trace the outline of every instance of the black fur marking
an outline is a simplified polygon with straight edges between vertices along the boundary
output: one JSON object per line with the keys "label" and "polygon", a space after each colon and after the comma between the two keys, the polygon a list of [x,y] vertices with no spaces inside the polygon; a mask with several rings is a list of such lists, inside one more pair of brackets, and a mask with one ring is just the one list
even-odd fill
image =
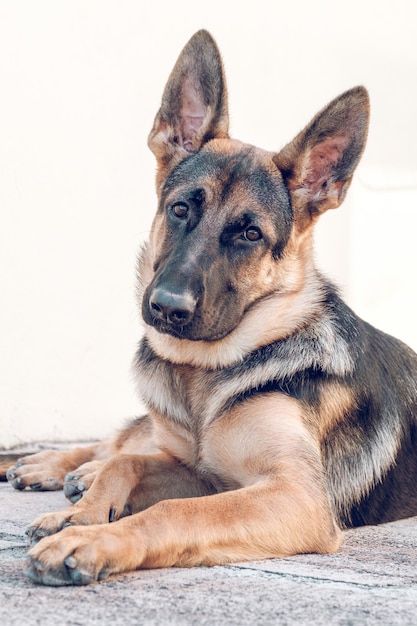
{"label": "black fur marking", "polygon": [[[277,170],[272,169],[272,173],[258,163],[253,150],[248,146],[237,153],[230,155],[203,150],[185,159],[173,169],[166,181],[162,192],[159,210],[163,212],[167,197],[175,190],[180,188],[183,199],[190,200],[196,193],[196,189],[204,197],[204,188],[199,189],[199,183],[205,181],[209,184],[211,179],[213,190],[221,181],[221,194],[216,198],[218,211],[222,212],[227,205],[234,203],[234,194],[240,185],[245,187],[247,201],[247,206],[242,206],[236,213],[240,218],[251,213],[254,223],[266,213],[268,218],[275,226],[276,239],[273,243],[273,254],[275,259],[279,257],[288,240],[292,225],[292,211],[288,191]],[[236,227],[230,223],[225,226],[226,230]],[[204,208],[204,201],[200,201],[201,212]]]}

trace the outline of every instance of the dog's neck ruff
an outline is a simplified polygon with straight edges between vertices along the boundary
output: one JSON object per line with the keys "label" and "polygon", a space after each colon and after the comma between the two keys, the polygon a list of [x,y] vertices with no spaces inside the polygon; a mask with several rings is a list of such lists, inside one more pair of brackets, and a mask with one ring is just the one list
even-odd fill
{"label": "dog's neck ruff", "polygon": [[322,308],[322,286],[315,275],[308,278],[300,291],[288,293],[275,293],[264,298],[258,302],[247,312],[238,326],[224,338],[212,342],[202,340],[194,341],[186,339],[181,339],[160,333],[153,327],[146,325],[145,333],[151,347],[159,357],[177,364],[185,364],[209,370],[213,370],[230,367],[240,362],[249,354],[255,350],[273,342],[286,338],[307,324],[311,318]]}

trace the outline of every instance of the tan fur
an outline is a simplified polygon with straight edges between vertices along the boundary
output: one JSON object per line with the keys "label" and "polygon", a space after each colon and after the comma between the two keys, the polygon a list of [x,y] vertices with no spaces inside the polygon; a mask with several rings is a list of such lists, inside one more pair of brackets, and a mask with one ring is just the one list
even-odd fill
{"label": "tan fur", "polygon": [[331,383],[326,389],[325,394],[321,397],[318,409],[312,416],[313,427],[319,441],[323,441],[330,431],[339,423],[344,420],[344,416],[350,414],[355,408],[355,402],[351,388],[337,383]]}

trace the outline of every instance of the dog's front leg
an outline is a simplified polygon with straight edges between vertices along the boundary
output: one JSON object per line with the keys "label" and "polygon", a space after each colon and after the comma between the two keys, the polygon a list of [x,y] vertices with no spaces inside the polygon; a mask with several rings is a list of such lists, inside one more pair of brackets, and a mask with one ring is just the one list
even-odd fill
{"label": "dog's front leg", "polygon": [[29,576],[36,581],[48,584],[85,584],[110,574],[145,567],[210,565],[255,558],[267,558],[306,552],[333,552],[339,547],[340,535],[329,505],[318,446],[302,422],[299,404],[279,394],[269,394],[261,401],[247,402],[207,429],[202,442],[202,463],[207,471],[215,471],[225,484],[229,482],[230,491],[192,498],[164,500],[141,512],[108,525],[72,528],[66,528],[56,536],[43,539],[30,550]]}
{"label": "dog's front leg", "polygon": [[276,557],[302,552],[334,552],[339,544],[338,530],[330,525],[320,506],[304,506],[291,496],[290,485],[275,477],[259,484],[237,490],[204,497],[163,501],[140,513],[121,519],[113,524],[66,528],[56,535],[44,538],[29,551],[28,576],[36,582],[51,585],[85,584],[105,578],[110,574],[143,568],[223,564],[234,561]]}
{"label": "dog's front leg", "polygon": [[31,542],[35,543],[44,537],[58,532],[68,526],[103,524],[114,521],[125,515],[140,511],[164,499],[193,497],[212,493],[212,488],[169,454],[159,453],[151,455],[118,454],[107,461],[99,472],[92,486],[83,498],[67,510],[44,514],[35,520],[27,530]]}

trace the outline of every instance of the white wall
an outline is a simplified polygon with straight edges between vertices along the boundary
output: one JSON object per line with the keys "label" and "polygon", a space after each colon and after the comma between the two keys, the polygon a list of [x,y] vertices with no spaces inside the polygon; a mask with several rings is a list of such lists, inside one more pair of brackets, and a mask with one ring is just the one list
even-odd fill
{"label": "white wall", "polygon": [[0,0],[0,448],[43,439],[74,439],[105,436],[122,423],[122,419],[141,411],[130,377],[130,362],[141,330],[134,300],[135,256],[140,243],[147,234],[155,206],[153,158],[145,143],[167,76],[182,46],[196,29],[206,27],[214,34],[223,52],[229,83],[233,135],[266,148],[279,149],[327,102],[346,88],[363,82],[369,89],[374,107],[368,148],[348,201],[342,209],[324,217],[318,233],[318,259],[324,269],[342,283],[348,299],[363,316],[417,347],[415,274],[417,257],[415,238],[417,202],[417,84],[416,5],[414,0],[351,0],[348,4],[325,0],[226,2],[107,0]]}

